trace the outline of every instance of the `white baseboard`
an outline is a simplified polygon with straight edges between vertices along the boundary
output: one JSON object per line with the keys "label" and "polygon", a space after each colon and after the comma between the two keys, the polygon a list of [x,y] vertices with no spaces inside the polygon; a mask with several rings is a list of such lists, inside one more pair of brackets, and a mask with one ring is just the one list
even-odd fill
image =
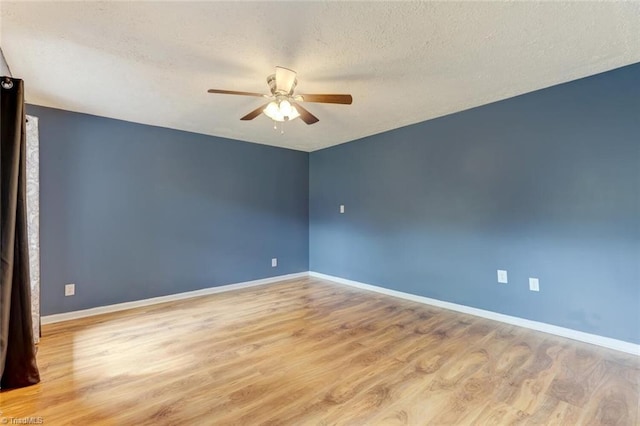
{"label": "white baseboard", "polygon": [[134,301],[41,317],[42,325],[81,318],[167,302],[230,291],[278,282],[284,280],[302,278],[308,276],[319,278],[354,287],[459,312],[547,333],[616,350],[634,355],[640,356],[640,345],[628,342],[566,328],[462,305],[407,293],[320,273],[310,271],[285,275],[209,288],[152,298]]}
{"label": "white baseboard", "polygon": [[402,292],[320,273],[310,271],[309,276],[323,279],[350,286],[387,295],[447,309],[493,320],[551,334],[612,349],[634,355],[640,356],[640,345],[607,337],[592,334],[544,323],[484,310],[467,306]]}
{"label": "white baseboard", "polygon": [[208,288],[164,296],[110,305],[75,311],[44,316],[41,317],[41,324],[49,324],[92,316],[135,308],[167,302],[214,294],[224,292],[268,284],[281,281],[306,277],[308,276],[308,272],[297,273],[272,277],[250,281]]}

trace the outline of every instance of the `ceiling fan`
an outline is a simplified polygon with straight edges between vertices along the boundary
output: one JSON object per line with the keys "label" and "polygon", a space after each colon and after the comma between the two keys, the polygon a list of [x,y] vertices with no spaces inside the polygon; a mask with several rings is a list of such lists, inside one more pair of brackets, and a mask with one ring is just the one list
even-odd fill
{"label": "ceiling fan", "polygon": [[270,99],[269,102],[257,108],[241,118],[241,120],[252,120],[262,113],[276,122],[281,122],[290,121],[299,117],[308,125],[316,123],[320,120],[299,104],[301,102],[329,103],[340,104],[352,104],[352,96],[348,94],[300,94],[294,95],[294,90],[297,84],[296,72],[286,68],[277,66],[275,74],[267,76],[267,82],[269,86],[271,94],[267,95],[258,93],[213,89],[209,89],[208,93],[239,95],[262,97]]}

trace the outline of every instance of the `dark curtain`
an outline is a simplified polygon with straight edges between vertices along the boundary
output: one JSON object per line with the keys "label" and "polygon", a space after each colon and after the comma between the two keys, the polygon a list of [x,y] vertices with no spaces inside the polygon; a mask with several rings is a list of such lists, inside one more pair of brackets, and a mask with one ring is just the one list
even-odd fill
{"label": "dark curtain", "polygon": [[0,84],[1,101],[0,106],[0,130],[1,135],[0,156],[0,184],[1,188],[0,221],[1,256],[0,309],[0,389],[28,386],[40,381],[35,355],[32,326],[30,285],[29,274],[26,211],[26,130],[23,80],[2,77]]}

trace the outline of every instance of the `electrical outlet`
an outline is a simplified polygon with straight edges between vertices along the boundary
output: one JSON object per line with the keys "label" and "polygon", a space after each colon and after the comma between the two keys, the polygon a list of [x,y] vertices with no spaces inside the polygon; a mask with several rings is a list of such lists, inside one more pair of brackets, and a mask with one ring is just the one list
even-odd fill
{"label": "electrical outlet", "polygon": [[508,278],[507,271],[505,270],[497,270],[497,282],[500,283],[504,283],[504,284],[508,283]]}
{"label": "electrical outlet", "polygon": [[277,258],[272,258],[271,262],[271,266],[273,267],[277,267]]}
{"label": "electrical outlet", "polygon": [[345,213],[345,207],[344,205],[340,205],[339,210],[339,211],[341,214]]}
{"label": "electrical outlet", "polygon": [[75,284],[66,284],[65,287],[65,296],[71,296],[75,295]]}
{"label": "electrical outlet", "polygon": [[529,287],[530,291],[540,292],[539,285],[539,279],[537,278],[529,278]]}

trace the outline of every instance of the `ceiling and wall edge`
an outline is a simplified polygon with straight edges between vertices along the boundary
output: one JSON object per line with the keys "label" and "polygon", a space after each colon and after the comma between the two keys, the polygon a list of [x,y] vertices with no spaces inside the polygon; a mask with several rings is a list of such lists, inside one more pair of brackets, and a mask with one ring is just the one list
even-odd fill
{"label": "ceiling and wall edge", "polygon": [[[23,2],[10,0],[1,2],[2,48],[15,76],[25,81],[25,101],[31,104],[207,135],[310,152],[466,110],[604,72],[640,61],[640,45],[636,42],[640,29],[640,3],[626,2],[268,2],[261,3],[177,2]],[[298,120],[285,124],[285,135],[273,130],[273,124],[263,113],[247,123],[239,119],[265,102],[258,98],[208,94],[208,89],[269,93],[266,79],[278,65],[297,71],[295,94],[346,93],[353,95],[353,105],[303,104],[321,121],[309,126]]]}
{"label": "ceiling and wall edge", "polygon": [[10,69],[6,61],[1,45],[0,47],[0,76],[7,76],[11,77],[12,75]]}
{"label": "ceiling and wall edge", "polygon": [[[637,64],[631,64],[620,67],[561,83],[550,86],[485,104],[431,118],[430,119],[408,124],[391,129],[371,134],[341,143],[341,144],[353,142],[371,137],[371,136],[388,133],[403,128],[458,114],[464,112],[507,101],[534,93],[541,92],[560,86],[568,84],[602,74],[605,74],[612,71],[636,65]],[[79,114],[110,119],[127,123],[138,124],[153,127],[212,137],[244,143],[250,143],[278,148],[310,153],[330,148],[337,145],[308,150],[297,148],[277,146],[239,139],[212,135],[176,128],[138,122],[126,120],[118,118],[97,115],[84,112],[58,108],[48,106],[29,103],[31,105],[64,111],[67,111]],[[283,137],[287,136],[285,132]]]}

